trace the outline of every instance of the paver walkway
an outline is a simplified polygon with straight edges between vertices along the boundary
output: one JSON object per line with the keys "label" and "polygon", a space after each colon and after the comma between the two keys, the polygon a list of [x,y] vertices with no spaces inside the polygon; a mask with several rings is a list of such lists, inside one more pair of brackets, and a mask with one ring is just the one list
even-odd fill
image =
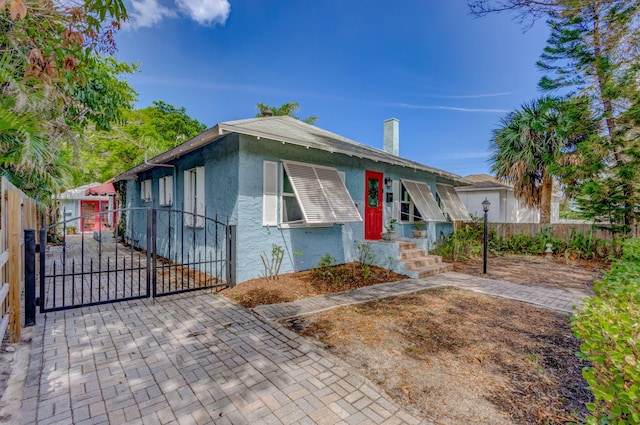
{"label": "paver walkway", "polygon": [[253,309],[259,315],[269,320],[279,320],[323,311],[341,306],[369,301],[379,298],[399,295],[444,286],[453,286],[468,290],[525,302],[554,310],[570,313],[576,308],[581,308],[585,296],[568,292],[563,290],[520,285],[509,282],[489,279],[453,272],[447,272],[435,276],[419,279],[412,279],[369,286],[347,292],[323,295],[292,302],[259,306]]}
{"label": "paver walkway", "polygon": [[[33,336],[32,356],[26,384],[20,423],[25,424],[283,424],[410,424],[428,423],[394,402],[380,389],[340,360],[277,324],[266,321],[221,296],[200,293],[162,298],[153,303],[149,300],[132,301],[40,315]],[[452,286],[522,301],[565,312],[581,306],[583,297],[560,290],[531,287],[450,272],[437,276],[376,285],[344,293],[321,296],[290,303],[259,307],[253,310],[265,318],[274,320],[301,315],[349,304],[441,286]]]}
{"label": "paver walkway", "polygon": [[396,404],[380,389],[338,359],[277,324],[267,322],[223,297],[205,293],[165,297],[152,304],[150,300],[131,301],[39,315],[33,338],[32,354],[23,401],[21,424],[285,424],[413,424],[426,423]]}

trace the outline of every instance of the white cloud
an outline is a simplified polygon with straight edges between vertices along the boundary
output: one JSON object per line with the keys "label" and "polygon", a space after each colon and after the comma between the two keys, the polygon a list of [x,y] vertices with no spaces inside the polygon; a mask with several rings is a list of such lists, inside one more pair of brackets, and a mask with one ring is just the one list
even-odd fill
{"label": "white cloud", "polygon": [[440,95],[426,96],[429,97],[437,98],[458,99],[471,99],[480,98],[493,97],[508,96],[514,94],[511,92],[500,92],[498,93],[488,93],[484,94],[466,95]]}
{"label": "white cloud", "polygon": [[131,0],[131,6],[129,9],[130,20],[127,26],[131,28],[154,27],[161,23],[166,18],[177,18],[180,13],[200,24],[206,26],[225,23],[230,13],[230,4],[228,0],[175,0],[175,4],[171,6],[166,6],[159,3],[159,0]]}
{"label": "white cloud", "polygon": [[165,17],[170,18],[178,16],[173,10],[159,4],[157,0],[142,0],[140,1],[132,0],[132,10],[129,15],[131,19],[130,24],[133,28],[148,27],[152,27],[161,22]]}
{"label": "white cloud", "polygon": [[182,12],[201,25],[212,25],[217,23],[224,24],[230,13],[230,5],[228,0],[176,0],[176,3]]}
{"label": "white cloud", "polygon": [[402,103],[387,103],[388,106],[416,109],[443,110],[466,112],[494,113],[506,113],[510,111],[503,109],[483,108],[471,108],[450,106],[434,105],[421,105]]}

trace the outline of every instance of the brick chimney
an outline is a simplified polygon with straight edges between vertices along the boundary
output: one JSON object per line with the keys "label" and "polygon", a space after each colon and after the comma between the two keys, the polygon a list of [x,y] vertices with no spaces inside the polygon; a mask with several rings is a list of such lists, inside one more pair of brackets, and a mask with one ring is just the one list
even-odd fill
{"label": "brick chimney", "polygon": [[399,120],[395,118],[391,118],[384,121],[384,134],[383,141],[384,151],[396,156],[400,155],[399,154]]}

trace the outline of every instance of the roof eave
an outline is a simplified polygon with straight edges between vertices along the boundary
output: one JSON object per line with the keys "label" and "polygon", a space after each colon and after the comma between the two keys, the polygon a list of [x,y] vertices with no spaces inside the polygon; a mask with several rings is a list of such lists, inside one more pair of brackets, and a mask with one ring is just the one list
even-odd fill
{"label": "roof eave", "polygon": [[138,174],[156,167],[159,165],[168,163],[184,155],[200,148],[220,138],[224,135],[219,125],[217,125],[199,134],[170,150],[166,151],[143,163],[138,165],[119,175],[112,180],[115,182],[126,180],[132,180],[136,179]]}
{"label": "roof eave", "polygon": [[[249,130],[245,128],[239,128],[235,126],[224,123],[220,123],[218,126],[223,134],[234,132],[258,138],[264,138],[281,142],[288,143],[308,148],[316,148],[295,139],[256,130]],[[444,178],[449,179],[462,184],[469,184],[461,176],[441,170],[416,163],[414,166],[405,164],[400,161],[395,161],[391,158],[383,160],[386,163],[397,166],[416,169],[434,174]],[[328,150],[324,149],[325,151],[333,153],[339,153],[344,155],[366,159],[376,162],[381,162],[380,158],[363,154],[356,154],[342,149]],[[361,145],[372,149],[376,149],[363,145]],[[411,161],[406,159],[400,158],[406,161]]]}

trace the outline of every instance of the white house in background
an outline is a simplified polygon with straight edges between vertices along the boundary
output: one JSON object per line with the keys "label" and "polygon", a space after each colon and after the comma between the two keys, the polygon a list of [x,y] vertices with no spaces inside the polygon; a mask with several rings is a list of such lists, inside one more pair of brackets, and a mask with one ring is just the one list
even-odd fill
{"label": "white house in background", "polygon": [[116,211],[118,203],[116,199],[116,193],[112,182],[110,181],[102,184],[98,183],[92,183],[80,186],[66,191],[58,195],[59,207],[61,216],[60,223],[65,222],[65,226],[73,226],[80,232],[84,232],[105,231],[111,229],[116,221]]}
{"label": "white house in background", "polygon": [[[513,187],[488,174],[473,174],[463,178],[472,185],[455,187],[460,199],[470,213],[478,218],[483,216],[482,202],[485,198],[491,202],[488,217],[488,222],[511,223],[539,223],[540,213],[538,209],[528,207],[515,197]],[[559,211],[560,197],[553,194],[551,209],[551,223],[559,223]]]}

